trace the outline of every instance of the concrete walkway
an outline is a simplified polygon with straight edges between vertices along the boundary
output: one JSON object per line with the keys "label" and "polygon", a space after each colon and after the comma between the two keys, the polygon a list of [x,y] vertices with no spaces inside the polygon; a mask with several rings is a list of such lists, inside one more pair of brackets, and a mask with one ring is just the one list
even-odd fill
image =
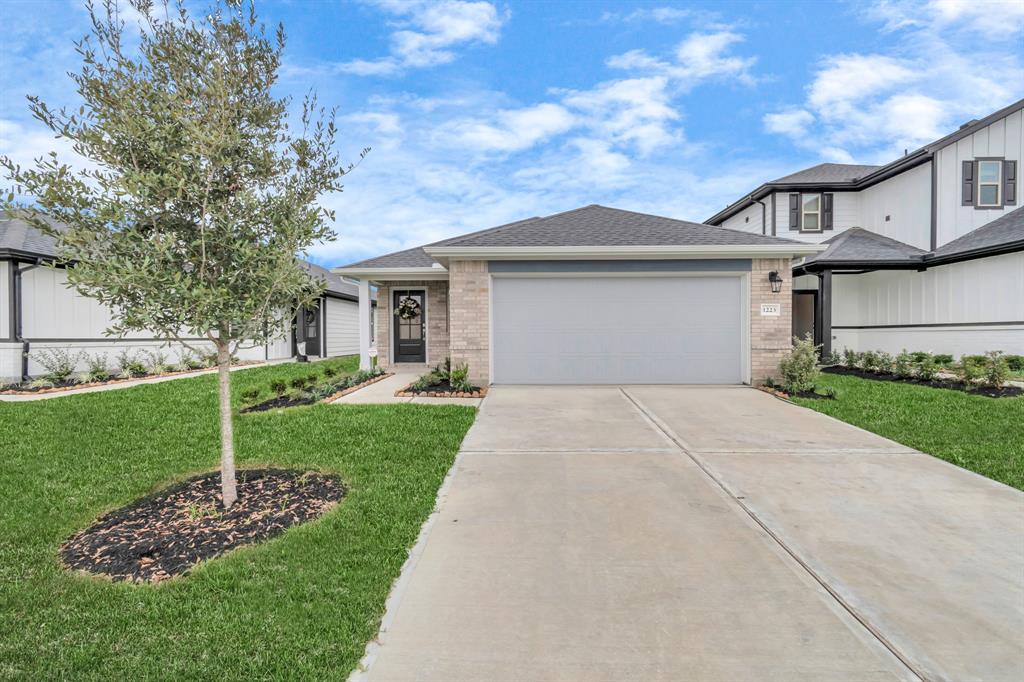
{"label": "concrete walkway", "polygon": [[369,680],[729,680],[1024,679],[1024,494],[845,424],[745,388],[625,387],[493,387],[465,441],[439,505],[391,597],[379,640],[367,654]]}

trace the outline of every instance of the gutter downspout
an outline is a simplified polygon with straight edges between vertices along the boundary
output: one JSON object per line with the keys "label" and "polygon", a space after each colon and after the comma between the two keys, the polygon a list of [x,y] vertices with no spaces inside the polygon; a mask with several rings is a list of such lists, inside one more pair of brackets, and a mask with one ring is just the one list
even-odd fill
{"label": "gutter downspout", "polygon": [[16,262],[12,261],[12,320],[13,324],[12,335],[16,342],[22,342],[21,367],[21,382],[29,381],[28,369],[30,344],[22,335],[23,317],[22,274],[41,266],[41,260],[37,259],[33,264],[23,268]]}

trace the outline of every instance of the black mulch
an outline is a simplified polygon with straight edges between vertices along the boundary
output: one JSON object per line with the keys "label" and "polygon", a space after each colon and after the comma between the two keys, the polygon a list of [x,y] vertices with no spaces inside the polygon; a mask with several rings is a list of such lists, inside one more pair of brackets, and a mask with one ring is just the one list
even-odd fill
{"label": "black mulch", "polygon": [[317,400],[311,397],[297,398],[290,397],[286,395],[282,395],[254,405],[244,408],[239,412],[243,413],[260,412],[274,409],[314,404]]}
{"label": "black mulch", "polygon": [[[452,386],[448,380],[444,380],[438,383],[430,385],[429,387],[420,389],[412,386],[407,387],[404,391],[411,393],[429,393],[433,392],[440,393],[453,393],[458,392]],[[479,387],[473,385],[471,392],[479,391]]]}
{"label": "black mulch", "polygon": [[279,534],[289,527],[315,519],[336,505],[347,492],[339,478],[315,472],[277,469],[256,469],[237,471],[238,500],[227,512],[221,503],[219,472],[206,473],[175,485],[102,516],[93,525],[71,537],[60,549],[60,556],[68,567],[107,576],[116,581],[155,582],[184,573],[198,562],[224,554],[234,548],[268,539]]}
{"label": "black mulch", "polygon": [[804,391],[792,394],[791,397],[797,397],[806,399],[827,400],[834,399],[834,396],[829,396],[817,393],[813,390],[808,391]]}
{"label": "black mulch", "polygon": [[861,378],[879,381],[884,381],[913,384],[959,391],[996,398],[1007,397],[1015,397],[1024,394],[1024,389],[1017,386],[990,387],[966,384],[960,381],[947,379],[938,379],[927,381],[912,377],[899,377],[889,373],[873,372],[860,369],[837,366],[830,366],[822,369],[823,372],[834,374],[855,376]]}

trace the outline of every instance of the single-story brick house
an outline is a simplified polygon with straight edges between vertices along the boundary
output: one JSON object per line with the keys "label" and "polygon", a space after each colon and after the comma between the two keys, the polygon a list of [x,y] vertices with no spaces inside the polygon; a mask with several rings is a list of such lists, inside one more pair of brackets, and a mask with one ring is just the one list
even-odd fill
{"label": "single-story brick house", "polygon": [[[450,356],[453,364],[468,363],[472,380],[482,384],[602,384],[647,383],[734,384],[757,382],[777,371],[778,362],[791,346],[791,259],[815,254],[828,247],[594,205],[544,217],[536,217],[340,267],[333,272],[359,280],[363,302],[371,284],[378,288],[377,361],[388,368],[430,366]],[[361,333],[361,361],[369,363],[370,337],[367,323]]]}

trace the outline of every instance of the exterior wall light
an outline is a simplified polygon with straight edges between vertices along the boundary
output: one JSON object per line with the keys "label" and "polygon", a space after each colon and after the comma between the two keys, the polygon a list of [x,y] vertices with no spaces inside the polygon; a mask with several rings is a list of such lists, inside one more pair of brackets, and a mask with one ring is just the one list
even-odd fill
{"label": "exterior wall light", "polygon": [[783,280],[777,271],[771,271],[768,276],[769,281],[771,285],[771,289],[773,293],[780,293],[782,288]]}

